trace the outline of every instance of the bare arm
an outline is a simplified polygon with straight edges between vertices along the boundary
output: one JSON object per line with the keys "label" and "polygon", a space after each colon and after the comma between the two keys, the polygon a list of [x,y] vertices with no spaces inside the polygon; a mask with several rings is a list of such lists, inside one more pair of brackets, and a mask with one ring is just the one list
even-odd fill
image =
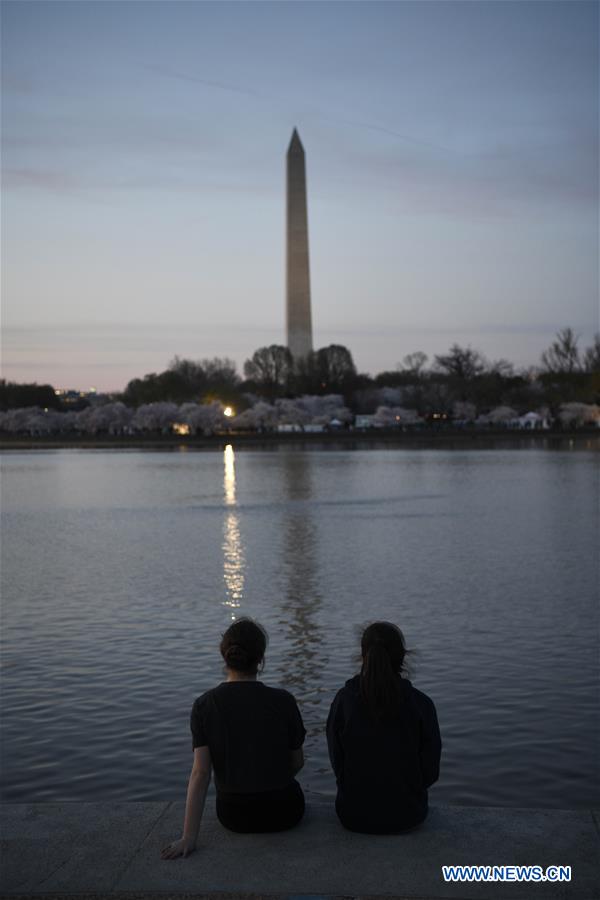
{"label": "bare arm", "polygon": [[188,784],[183,832],[182,838],[162,848],[161,855],[162,859],[171,859],[181,856],[185,857],[195,849],[200,825],[204,808],[207,790],[211,779],[212,765],[209,746],[194,748],[194,761]]}

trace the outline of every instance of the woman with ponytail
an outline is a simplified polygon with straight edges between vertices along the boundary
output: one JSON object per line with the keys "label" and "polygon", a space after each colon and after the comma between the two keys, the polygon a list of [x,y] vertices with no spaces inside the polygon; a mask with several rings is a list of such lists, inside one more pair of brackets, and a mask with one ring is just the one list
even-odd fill
{"label": "woman with ponytail", "polygon": [[375,622],[365,629],[361,642],[362,666],[360,674],[349,680],[337,694],[331,707],[327,723],[327,736],[330,759],[337,781],[336,811],[341,822],[349,830],[367,833],[396,833],[415,827],[426,818],[428,807],[427,788],[439,778],[441,740],[434,704],[428,696],[414,688],[409,680],[403,677],[406,651],[403,635],[398,627],[388,622]]}
{"label": "woman with ponytail", "polygon": [[230,625],[223,637],[219,648],[225,664],[226,680],[197,698],[192,707],[191,725],[194,762],[188,786],[183,836],[162,849],[163,860],[186,856],[195,849],[207,791],[213,767],[215,775],[217,817],[226,828],[238,832],[271,832],[291,828],[301,820],[304,812],[304,795],[294,776],[304,764],[302,747],[305,729],[294,697],[285,690],[269,687],[256,678],[263,665],[267,636],[262,626],[245,617]]}

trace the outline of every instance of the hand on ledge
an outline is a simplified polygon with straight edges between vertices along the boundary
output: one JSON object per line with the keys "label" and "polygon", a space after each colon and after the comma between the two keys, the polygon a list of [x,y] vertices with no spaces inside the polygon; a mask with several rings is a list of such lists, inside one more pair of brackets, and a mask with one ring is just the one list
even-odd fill
{"label": "hand on ledge", "polygon": [[173,859],[181,856],[186,857],[196,849],[195,843],[188,839],[182,838],[164,847],[161,851],[161,859]]}

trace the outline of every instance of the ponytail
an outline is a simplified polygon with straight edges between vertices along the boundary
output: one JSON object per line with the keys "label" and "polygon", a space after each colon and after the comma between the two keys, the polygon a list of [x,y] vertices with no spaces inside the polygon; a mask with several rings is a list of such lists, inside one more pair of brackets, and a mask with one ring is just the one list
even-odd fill
{"label": "ponytail", "polygon": [[371,715],[378,720],[396,718],[403,697],[400,677],[406,653],[402,632],[395,625],[385,622],[376,622],[369,626],[362,635],[361,645],[363,662],[360,677],[360,693]]}

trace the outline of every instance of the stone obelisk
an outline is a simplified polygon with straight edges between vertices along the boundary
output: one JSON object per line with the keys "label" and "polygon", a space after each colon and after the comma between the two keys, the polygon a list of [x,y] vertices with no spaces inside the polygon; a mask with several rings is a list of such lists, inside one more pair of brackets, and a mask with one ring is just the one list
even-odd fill
{"label": "stone obelisk", "polygon": [[305,357],[313,351],[312,335],[309,264],[305,154],[297,130],[294,129],[287,153],[287,264],[286,268],[287,324],[287,345],[295,360]]}

